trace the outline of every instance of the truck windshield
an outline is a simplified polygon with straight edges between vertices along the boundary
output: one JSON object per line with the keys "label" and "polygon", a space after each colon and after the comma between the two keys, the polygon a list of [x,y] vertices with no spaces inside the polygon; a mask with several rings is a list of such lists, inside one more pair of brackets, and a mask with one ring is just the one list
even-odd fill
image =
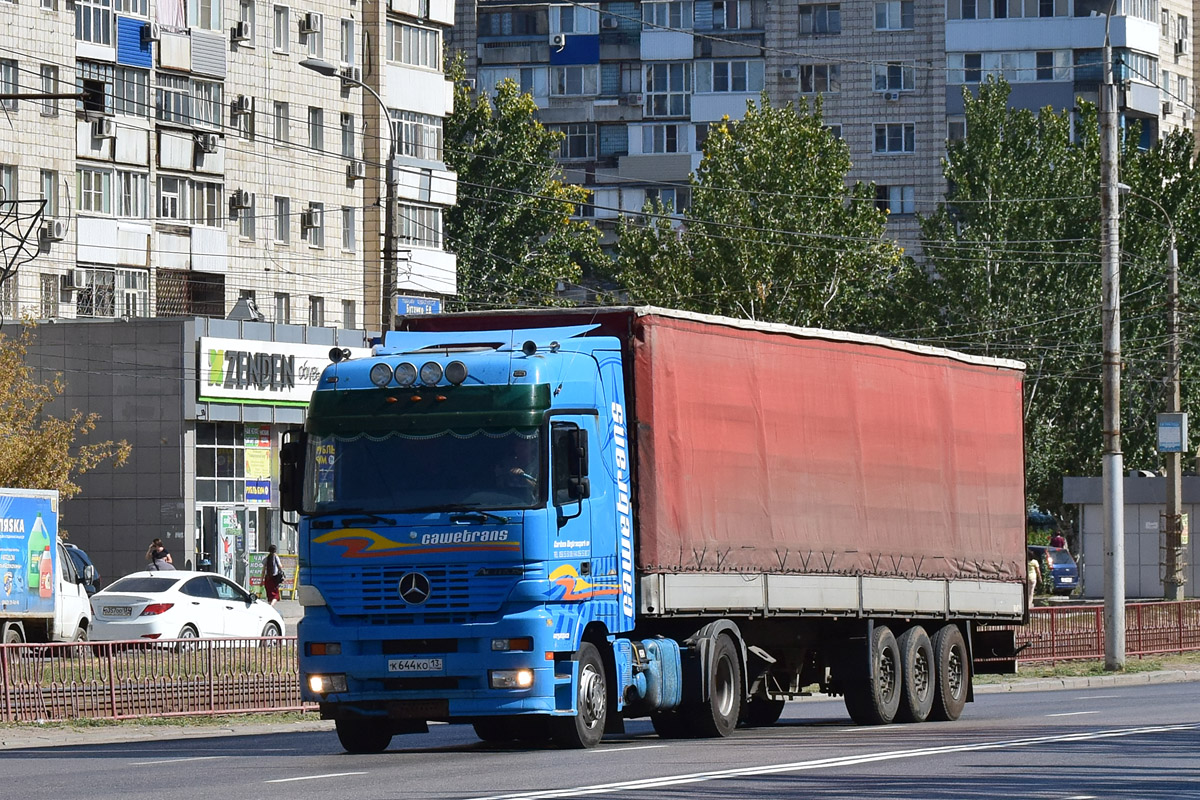
{"label": "truck windshield", "polygon": [[310,436],[304,503],[305,513],[370,512],[378,513],[472,509],[517,509],[538,507],[543,497],[544,440],[539,428],[504,429],[452,430],[414,434],[390,432]]}

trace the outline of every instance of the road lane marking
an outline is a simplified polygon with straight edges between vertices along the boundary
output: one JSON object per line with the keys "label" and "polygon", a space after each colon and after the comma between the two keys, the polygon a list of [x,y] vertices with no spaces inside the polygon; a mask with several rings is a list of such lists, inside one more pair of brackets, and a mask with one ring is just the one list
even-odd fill
{"label": "road lane marking", "polygon": [[[1088,695],[1084,696],[1078,696],[1072,699],[1082,701],[1100,699],[1112,699],[1122,697],[1119,695]],[[1074,798],[1068,798],[1065,800],[1074,800]],[[1084,798],[1084,800],[1089,800],[1089,798]]]}
{"label": "road lane marking", "polygon": [[733,778],[783,774],[904,759],[966,752],[1009,749],[1023,747],[1035,747],[1053,743],[1075,742],[1124,737],[1155,733],[1200,730],[1200,723],[1117,729],[966,744],[881,752],[873,754],[834,757],[815,760],[674,775],[604,784],[475,797],[467,800],[545,800],[661,788]]}
{"label": "road lane marking", "polygon": [[1064,717],[1071,716],[1095,714],[1100,712],[1096,710],[1092,710],[1088,711],[1064,712],[1044,715],[1048,717]]}
{"label": "road lane marking", "polygon": [[136,762],[131,762],[130,766],[154,765],[184,762],[219,759],[229,757],[224,755],[216,755],[212,756],[207,756],[185,757],[170,759],[162,759],[150,761]]}
{"label": "road lane marking", "polygon": [[318,775],[294,777],[268,780],[264,781],[266,783],[281,783],[321,779],[341,777],[368,774],[365,772],[346,772],[342,773],[335,773]]}
{"label": "road lane marking", "polygon": [[598,748],[592,751],[594,753],[608,753],[626,751],[664,748],[669,745],[658,744],[656,745],[644,745],[609,748]]}

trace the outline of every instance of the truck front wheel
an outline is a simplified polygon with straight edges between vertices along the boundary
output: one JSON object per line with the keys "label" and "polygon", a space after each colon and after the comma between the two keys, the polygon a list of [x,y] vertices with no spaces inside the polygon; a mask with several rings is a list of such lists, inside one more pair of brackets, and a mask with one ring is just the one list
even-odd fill
{"label": "truck front wheel", "polygon": [[340,742],[346,751],[353,754],[370,754],[383,752],[389,745],[392,738],[390,723],[387,719],[357,718],[338,718],[335,723],[336,731]]}
{"label": "truck front wheel", "polygon": [[608,709],[607,684],[601,657],[593,644],[584,641],[577,654],[576,714],[572,717],[554,717],[553,736],[555,742],[561,747],[569,749],[583,749],[595,747],[602,738],[606,724]]}

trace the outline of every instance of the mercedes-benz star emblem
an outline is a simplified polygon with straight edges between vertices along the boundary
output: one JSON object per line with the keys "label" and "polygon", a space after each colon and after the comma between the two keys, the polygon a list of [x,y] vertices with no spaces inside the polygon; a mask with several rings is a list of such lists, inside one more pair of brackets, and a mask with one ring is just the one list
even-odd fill
{"label": "mercedes-benz star emblem", "polygon": [[411,572],[402,576],[399,582],[398,591],[401,598],[409,605],[418,605],[427,601],[431,593],[431,585],[429,579],[424,574],[417,572]]}

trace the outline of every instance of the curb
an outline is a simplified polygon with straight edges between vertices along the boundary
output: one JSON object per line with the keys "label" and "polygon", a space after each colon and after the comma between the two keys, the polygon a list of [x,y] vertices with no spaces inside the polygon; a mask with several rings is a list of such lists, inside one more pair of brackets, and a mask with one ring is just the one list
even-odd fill
{"label": "curb", "polygon": [[975,685],[973,689],[975,694],[980,694],[1079,689],[1095,687],[1161,684],[1187,682],[1200,682],[1200,671],[1192,670],[1162,670],[1135,673],[1041,679],[1018,680],[1007,683]]}

